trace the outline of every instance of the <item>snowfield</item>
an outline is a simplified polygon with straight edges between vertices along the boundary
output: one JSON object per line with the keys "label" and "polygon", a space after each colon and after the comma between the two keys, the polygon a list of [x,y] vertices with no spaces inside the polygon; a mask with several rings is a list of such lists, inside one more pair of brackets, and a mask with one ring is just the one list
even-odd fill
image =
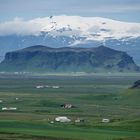
{"label": "snowfield", "polygon": [[[107,39],[107,38],[120,39],[124,38],[125,39],[129,38],[140,37],[140,23],[132,23],[122,22],[104,18],[96,17],[90,17],[70,16],[63,15],[61,16],[52,16],[43,18],[39,18],[27,21],[23,19],[19,18],[16,18],[12,21],[4,22],[0,23],[0,36],[10,35],[14,34],[19,35],[34,35],[39,36],[42,32],[46,32],[50,35],[54,37],[59,36],[78,37],[83,37],[87,39],[85,40],[98,40],[96,41]],[[82,42],[78,41],[80,42],[75,42],[76,44]]]}

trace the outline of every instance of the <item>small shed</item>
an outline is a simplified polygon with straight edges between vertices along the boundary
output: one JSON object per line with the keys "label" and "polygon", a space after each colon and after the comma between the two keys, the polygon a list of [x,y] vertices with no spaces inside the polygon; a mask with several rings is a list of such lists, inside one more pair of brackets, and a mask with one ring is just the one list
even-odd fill
{"label": "small shed", "polygon": [[45,87],[43,85],[39,85],[35,87],[38,89],[43,88]]}
{"label": "small shed", "polygon": [[75,107],[71,104],[62,104],[61,107],[69,109]]}
{"label": "small shed", "polygon": [[78,123],[86,121],[85,120],[81,118],[77,118],[75,121],[75,123]]}
{"label": "small shed", "polygon": [[102,123],[109,123],[110,121],[110,119],[104,118],[102,119]]}

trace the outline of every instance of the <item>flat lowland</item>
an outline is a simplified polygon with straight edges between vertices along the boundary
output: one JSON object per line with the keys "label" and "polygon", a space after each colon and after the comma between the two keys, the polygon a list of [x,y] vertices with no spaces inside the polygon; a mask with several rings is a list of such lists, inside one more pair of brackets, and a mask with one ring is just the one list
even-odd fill
{"label": "flat lowland", "polygon": [[[134,82],[140,79],[140,75],[115,74],[109,75],[102,74],[102,75],[91,74],[84,75],[86,74],[70,75],[63,74],[57,75],[33,75],[35,76],[27,75],[21,75],[1,74],[0,77],[0,140],[70,140],[140,140],[140,101],[139,103],[140,95],[140,89],[130,89]],[[58,116],[65,116],[69,118],[72,122],[64,123],[56,122],[55,119]],[[61,106],[65,104],[70,104],[74,107],[70,108],[65,108]],[[101,119],[107,119],[110,121],[107,123],[103,123]],[[10,110],[10,108],[17,108],[14,110]],[[7,108],[7,110],[3,110],[3,108]],[[81,120],[78,122],[74,120]]]}

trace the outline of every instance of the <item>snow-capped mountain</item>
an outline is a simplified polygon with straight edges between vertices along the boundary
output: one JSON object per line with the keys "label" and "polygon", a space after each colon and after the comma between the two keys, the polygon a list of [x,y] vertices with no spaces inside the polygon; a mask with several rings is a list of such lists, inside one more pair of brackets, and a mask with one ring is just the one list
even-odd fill
{"label": "snow-capped mountain", "polygon": [[79,37],[83,37],[87,39],[85,40],[103,40],[107,38],[120,39],[124,38],[128,38],[139,37],[140,35],[140,24],[138,23],[130,23],[122,22],[104,18],[96,17],[89,17],[69,16],[52,16],[44,18],[39,18],[32,20],[26,21],[22,19],[18,18],[17,18],[12,21],[1,23],[0,24],[0,34],[1,36],[6,35],[16,34],[17,35],[37,35],[35,36],[41,35],[42,32],[46,32],[50,35],[54,37],[59,36],[63,36],[74,37],[72,36]]}
{"label": "snow-capped mountain", "polygon": [[52,16],[43,18],[39,18],[27,21],[19,18],[14,19],[13,21],[3,22],[0,23],[0,55],[4,55],[8,51],[14,50],[30,46],[39,44],[41,45],[45,45],[53,47],[62,47],[66,46],[79,47],[95,47],[104,44],[109,47],[116,49],[121,50],[128,52],[138,63],[140,59],[138,51],[140,52],[140,46],[139,48],[140,40],[140,23],[130,23],[118,21],[113,20],[104,18],[96,17],[89,17],[69,16],[63,15],[61,16]]}

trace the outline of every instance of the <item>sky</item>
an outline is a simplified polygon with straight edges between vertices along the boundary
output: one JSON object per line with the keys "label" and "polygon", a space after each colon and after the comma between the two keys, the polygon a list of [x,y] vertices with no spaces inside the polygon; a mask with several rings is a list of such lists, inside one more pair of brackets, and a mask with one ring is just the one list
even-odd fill
{"label": "sky", "polygon": [[131,22],[140,22],[140,0],[0,0],[0,22],[7,21],[9,21],[17,17],[23,18],[27,20],[40,17],[45,17],[53,15],[53,16],[58,15],[72,15],[90,17],[101,17],[108,18],[116,20]]}

